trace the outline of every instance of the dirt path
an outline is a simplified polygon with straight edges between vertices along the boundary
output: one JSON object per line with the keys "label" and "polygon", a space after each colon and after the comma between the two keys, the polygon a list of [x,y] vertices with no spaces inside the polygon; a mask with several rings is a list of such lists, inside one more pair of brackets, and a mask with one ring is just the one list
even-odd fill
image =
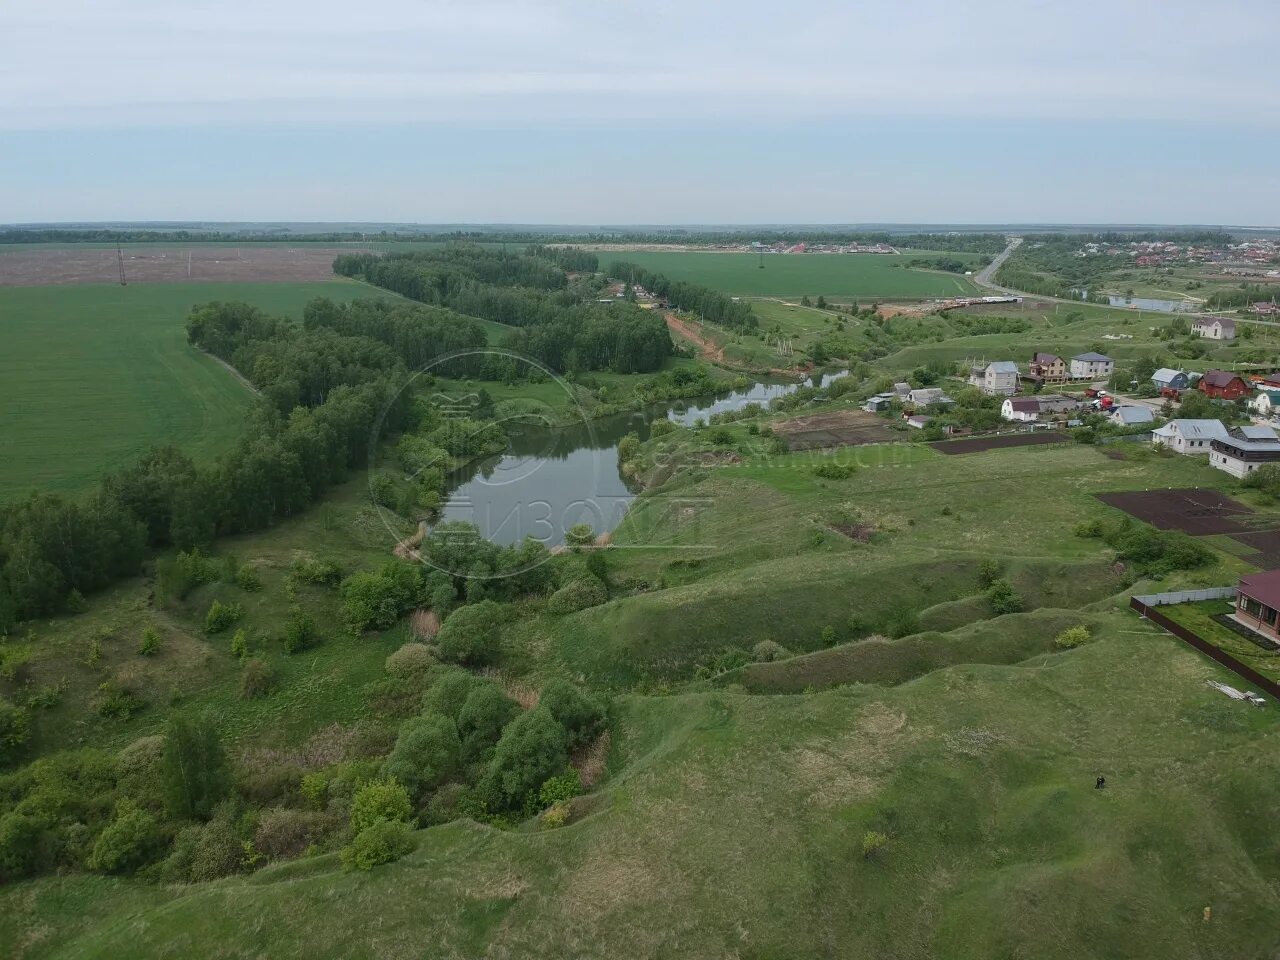
{"label": "dirt path", "polygon": [[700,358],[714,363],[721,364],[725,363],[724,349],[706,337],[691,323],[680,318],[672,313],[667,313],[664,317],[669,328],[678,335],[698,346]]}

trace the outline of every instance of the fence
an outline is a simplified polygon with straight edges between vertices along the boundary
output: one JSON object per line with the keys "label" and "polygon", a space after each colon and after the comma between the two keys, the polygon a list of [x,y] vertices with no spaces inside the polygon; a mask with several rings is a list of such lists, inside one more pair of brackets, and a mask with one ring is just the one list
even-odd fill
{"label": "fence", "polygon": [[1136,596],[1132,599],[1138,600],[1149,607],[1221,599],[1232,599],[1236,596],[1237,588],[1233,586],[1196,589],[1161,593],[1152,595]]}
{"label": "fence", "polygon": [[1256,688],[1280,701],[1280,685],[1265,677],[1191,631],[1160,613],[1153,607],[1143,602],[1143,598],[1133,596],[1129,605],[1143,616],[1246,680]]}

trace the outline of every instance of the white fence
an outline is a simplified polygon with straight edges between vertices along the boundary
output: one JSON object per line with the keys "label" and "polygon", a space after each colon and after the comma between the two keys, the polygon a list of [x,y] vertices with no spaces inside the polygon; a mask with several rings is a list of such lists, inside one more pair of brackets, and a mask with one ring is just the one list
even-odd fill
{"label": "white fence", "polygon": [[1219,599],[1230,599],[1235,597],[1237,593],[1237,588],[1233,586],[1228,586],[1191,590],[1175,591],[1143,596],[1135,595],[1136,599],[1150,607]]}

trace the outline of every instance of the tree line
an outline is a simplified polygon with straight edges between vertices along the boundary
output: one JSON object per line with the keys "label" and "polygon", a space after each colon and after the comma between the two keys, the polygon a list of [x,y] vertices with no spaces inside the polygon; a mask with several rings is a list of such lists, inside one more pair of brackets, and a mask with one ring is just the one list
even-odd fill
{"label": "tree line", "polygon": [[609,265],[609,276],[622,280],[631,285],[638,285],[677,308],[696,314],[704,321],[744,332],[756,332],[759,324],[748,302],[736,300],[722,293],[700,285],[681,281],[674,281],[661,274],[650,271],[633,263],[618,261]]}

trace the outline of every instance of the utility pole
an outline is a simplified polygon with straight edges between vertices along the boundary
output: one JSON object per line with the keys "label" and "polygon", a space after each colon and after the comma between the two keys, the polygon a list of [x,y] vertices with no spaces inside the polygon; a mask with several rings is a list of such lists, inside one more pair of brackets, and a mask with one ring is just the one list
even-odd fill
{"label": "utility pole", "polygon": [[116,247],[119,275],[119,281],[121,286],[126,286],[127,283],[123,258],[122,251],[119,240],[117,240]]}

